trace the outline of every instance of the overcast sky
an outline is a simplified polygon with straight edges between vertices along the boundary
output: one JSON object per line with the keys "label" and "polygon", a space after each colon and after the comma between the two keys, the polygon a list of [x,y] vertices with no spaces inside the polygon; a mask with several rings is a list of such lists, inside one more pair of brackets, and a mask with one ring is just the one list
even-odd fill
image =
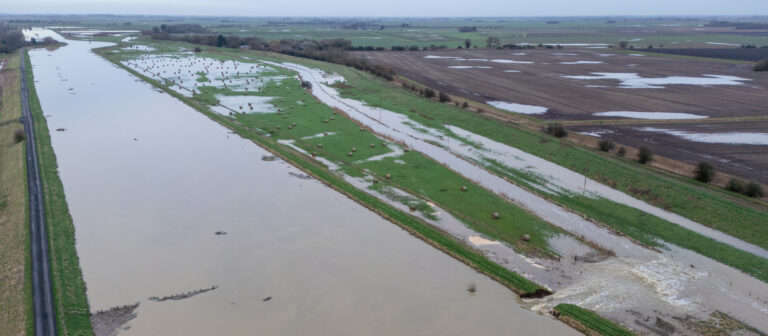
{"label": "overcast sky", "polygon": [[768,15],[768,0],[524,0],[447,0],[269,0],[117,0],[3,0],[0,6],[0,13],[33,14],[95,14],[99,13],[118,14],[218,15],[247,16],[554,16],[629,15]]}

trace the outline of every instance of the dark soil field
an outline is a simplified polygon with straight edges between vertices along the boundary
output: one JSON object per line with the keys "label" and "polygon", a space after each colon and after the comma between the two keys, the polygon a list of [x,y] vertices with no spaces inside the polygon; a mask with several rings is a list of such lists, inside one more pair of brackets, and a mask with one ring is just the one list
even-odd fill
{"label": "dark soil field", "polygon": [[[563,48],[565,49],[509,50],[473,50],[409,52],[360,52],[361,56],[370,57],[371,61],[391,66],[402,76],[451,94],[482,102],[499,101],[547,107],[550,112],[535,116],[545,119],[574,120],[593,119],[592,113],[609,111],[682,112],[718,117],[768,116],[768,74],[752,72],[752,64],[707,61],[648,56],[634,56],[623,53],[614,53],[609,49]],[[632,89],[619,87],[619,81],[607,79],[593,80],[563,78],[562,76],[589,76],[592,72],[615,73],[636,73],[643,77],[649,77],[725,75],[749,79],[744,85],[697,86],[693,85],[664,85],[664,89]],[[488,61],[473,61],[471,59],[527,61],[533,64],[499,63]],[[578,61],[604,62],[597,64],[560,64]],[[444,57],[459,57],[468,61],[445,58],[424,58],[429,55]],[[491,68],[449,68],[449,66],[479,66]]]}
{"label": "dark soil field", "polygon": [[657,49],[652,49],[652,52],[657,53],[688,56],[715,58],[755,62],[768,57],[768,48],[692,48],[666,49]]}
{"label": "dark soil field", "polygon": [[[480,102],[499,101],[545,107],[549,109],[547,113],[531,115],[546,121],[555,120],[566,121],[570,129],[580,132],[587,132],[599,129],[615,132],[603,135],[621,144],[634,147],[648,146],[660,155],[692,164],[704,161],[710,162],[722,172],[768,184],[768,145],[741,145],[694,142],[669,134],[640,131],[643,126],[701,133],[754,132],[766,133],[768,129],[768,73],[755,73],[750,62],[703,60],[650,55],[638,56],[612,50],[565,47],[564,49],[486,50],[471,50],[408,52],[362,52],[361,56],[369,57],[371,61],[385,64],[395,68],[399,75],[450,94]],[[653,84],[664,88],[622,88],[618,79],[598,79],[594,80],[565,78],[561,76],[593,76],[597,73],[635,73],[644,78],[657,78],[673,76],[702,77],[709,75],[733,76],[745,79],[740,85],[687,85]],[[709,117],[709,119],[688,120],[682,123],[612,117],[599,117],[591,114],[606,111],[665,112],[689,113]],[[560,62],[596,61],[601,63],[564,64]],[[533,63],[499,63],[491,60],[508,60]],[[600,119],[612,124],[597,126]],[[474,68],[451,68],[451,66],[471,66]]]}
{"label": "dark soil field", "polygon": [[758,122],[693,123],[670,124],[666,123],[654,123],[625,125],[575,126],[569,127],[572,131],[588,133],[599,132],[601,137],[613,140],[618,143],[637,148],[643,146],[650,148],[654,153],[688,163],[693,164],[703,161],[711,163],[717,171],[755,181],[768,185],[768,145],[744,145],[709,143],[690,141],[674,135],[657,132],[644,131],[643,129],[650,128],[680,131],[695,134],[755,132],[768,133],[768,121]]}

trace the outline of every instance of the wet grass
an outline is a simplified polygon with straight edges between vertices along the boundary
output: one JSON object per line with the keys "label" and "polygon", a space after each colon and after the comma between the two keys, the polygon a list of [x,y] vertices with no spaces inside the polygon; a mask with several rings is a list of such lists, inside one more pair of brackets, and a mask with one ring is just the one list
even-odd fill
{"label": "wet grass", "polygon": [[436,129],[445,129],[444,124],[457,125],[466,130],[522,150],[578,172],[647,202],[762,247],[768,248],[768,209],[757,203],[736,198],[724,191],[692,183],[689,179],[660,172],[626,159],[618,159],[606,154],[574,145],[565,140],[552,138],[524,127],[488,119],[451,105],[428,100],[401,89],[395,85],[359,71],[337,65],[294,58],[290,58],[291,61],[339,73],[347,79],[347,84],[340,92],[342,96],[364,101],[373,106],[377,106],[409,116],[412,120]]}
{"label": "wet grass", "polygon": [[[719,261],[747,273],[760,280],[768,282],[768,260],[705,236],[683,227],[629,206],[603,198],[595,198],[571,192],[551,193],[540,193],[552,201],[622,233],[641,243],[652,247],[663,248],[666,242],[694,251],[702,255]],[[488,169],[499,175],[503,176],[532,191],[537,190],[535,185],[547,185],[540,183],[534,178],[513,170],[505,169],[499,166],[489,165]]]}
{"label": "wet grass", "polygon": [[608,320],[591,311],[579,307],[575,305],[562,303],[554,307],[554,311],[560,319],[571,326],[587,335],[592,335],[595,333],[605,336],[634,336],[635,334],[622,326]]}
{"label": "wet grass", "polygon": [[[523,126],[491,120],[453,106],[425,99],[404,90],[390,83],[353,69],[332,64],[272,54],[266,54],[274,58],[306,65],[341,74],[348,81],[339,90],[343,97],[364,101],[373,106],[377,106],[406,115],[417,123],[450,133],[444,125],[457,125],[466,130],[522,150],[583,174],[593,179],[654,205],[764,248],[768,248],[768,210],[761,204],[736,197],[716,188],[693,183],[689,179],[654,170],[630,160],[618,158],[574,145],[565,140],[547,136]],[[725,244],[720,243],[692,231],[627,206],[608,201],[583,197],[555,196],[531,187],[532,179],[496,169],[496,173],[508,177],[544,197],[561,204],[624,233],[637,240],[652,246],[658,246],[657,238],[692,250],[744,271],[764,281],[768,281],[768,261]]]}
{"label": "wet grass", "polygon": [[[278,140],[294,140],[297,146],[341,164],[344,169],[361,171],[355,160],[386,153],[391,150],[381,146],[381,140],[367,130],[361,131],[358,125],[339,115],[334,115],[330,108],[320,103],[300,87],[299,81],[293,78],[285,80],[280,86],[269,86],[257,94],[281,98],[272,101],[287,114],[270,113],[236,114],[234,118],[214,113],[204,101],[186,97],[168,88],[158,81],[145,77],[130,69],[123,66],[128,71],[181,100],[210,118],[233,130],[241,136],[253,141],[326,184],[352,198],[418,237],[498,281],[521,295],[540,295],[548,292],[537,284],[489,260],[480,253],[411,214],[405,213],[348,183],[337,173],[331,171],[321,163],[287,146],[279,144]],[[538,235],[536,243],[544,242],[544,229],[539,232],[530,232],[531,236]],[[546,247],[527,244],[528,250],[546,252]],[[540,221],[531,215],[522,214],[518,221]],[[319,134],[327,131],[330,135],[306,140],[302,138]],[[351,147],[357,147],[356,155],[351,159],[346,159]],[[98,52],[116,63],[120,60],[103,51]],[[445,169],[434,162],[430,166],[435,169]],[[468,180],[452,182],[472,185]],[[305,105],[297,104],[304,98]],[[316,147],[321,140],[323,148]],[[270,130],[274,132],[271,136],[266,136]],[[295,121],[296,127],[288,128]],[[370,172],[375,175],[386,173]],[[371,143],[376,145],[372,148],[368,147]],[[519,237],[522,233],[511,235]],[[510,202],[509,207],[514,207]]]}
{"label": "wet grass", "polygon": [[0,72],[0,87],[2,96],[0,100],[0,308],[0,336],[27,334],[31,335],[34,329],[30,260],[30,245],[28,211],[28,199],[25,151],[26,141],[16,142],[14,134],[19,130],[23,130],[23,125],[17,120],[22,116],[20,96],[20,58],[18,52],[0,59],[5,64]]}
{"label": "wet grass", "polygon": [[49,245],[53,292],[56,312],[57,327],[59,335],[92,335],[93,333],[89,318],[90,314],[85,284],[83,280],[75,245],[75,231],[66,200],[62,183],[59,177],[55,153],[51,144],[50,134],[35,88],[31,64],[27,54],[27,83],[29,90],[29,100],[30,110],[34,119],[35,133],[45,206],[45,213],[48,229]]}

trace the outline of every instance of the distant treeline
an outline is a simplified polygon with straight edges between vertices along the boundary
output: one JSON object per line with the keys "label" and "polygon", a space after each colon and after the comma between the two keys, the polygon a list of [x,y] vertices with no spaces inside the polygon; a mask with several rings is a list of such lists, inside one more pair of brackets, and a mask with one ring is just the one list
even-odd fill
{"label": "distant treeline", "polygon": [[246,37],[215,35],[199,35],[195,34],[179,35],[172,35],[168,26],[163,32],[160,28],[149,31],[144,31],[144,35],[151,35],[152,39],[181,41],[208,46],[234,48],[242,48],[277,52],[293,56],[301,57],[329,62],[353,67],[360,70],[366,71],[388,80],[392,80],[396,75],[395,71],[387,66],[376,64],[370,64],[367,59],[350,55],[347,50],[352,50],[351,41],[340,39],[327,39],[319,41],[309,40],[295,40],[291,39],[275,40],[267,42],[257,37]]}
{"label": "distant treeline", "polygon": [[737,29],[768,29],[768,23],[741,22],[721,21],[713,20],[705,26],[712,27],[733,27]]}
{"label": "distant treeline", "polygon": [[152,33],[158,34],[158,33],[181,34],[208,34],[212,32],[204,28],[198,24],[179,24],[169,25],[163,24],[159,27],[152,27]]}
{"label": "distant treeline", "polygon": [[22,47],[29,45],[44,45],[57,43],[50,36],[41,41],[37,41],[33,37],[30,42],[25,41],[23,34],[19,28],[8,26],[0,23],[0,54],[5,53],[11,53]]}

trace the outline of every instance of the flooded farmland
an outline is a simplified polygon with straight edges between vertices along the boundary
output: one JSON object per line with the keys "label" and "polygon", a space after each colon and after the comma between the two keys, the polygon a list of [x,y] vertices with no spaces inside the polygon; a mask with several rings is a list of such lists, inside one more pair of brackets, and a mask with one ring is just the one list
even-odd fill
{"label": "flooded farmland", "polygon": [[[157,90],[88,51],[104,44],[68,41],[69,45],[55,51],[35,50],[30,52],[37,89],[50,129],[63,129],[51,134],[67,199],[76,228],[77,246],[92,312],[139,302],[135,317],[117,329],[118,334],[310,334],[497,334],[510,329],[522,334],[572,335],[577,333],[563,324],[520,307],[516,294],[415,238],[361,206],[316,181],[295,177],[302,172],[280,160],[263,160],[271,154],[237,136],[177,100]],[[466,291],[468,284],[477,284],[476,293]]]}

